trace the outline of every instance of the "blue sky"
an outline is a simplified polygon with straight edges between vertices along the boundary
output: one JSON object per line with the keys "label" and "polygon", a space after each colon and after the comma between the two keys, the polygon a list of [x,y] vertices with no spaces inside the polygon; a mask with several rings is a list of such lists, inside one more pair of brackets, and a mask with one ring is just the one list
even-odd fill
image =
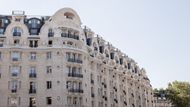
{"label": "blue sky", "polygon": [[95,1],[87,0],[0,0],[0,14],[11,14],[11,10],[23,10],[29,15],[52,15],[59,9],[65,7],[70,7],[77,11],[84,25],[86,25],[98,34],[104,38],[136,61],[140,67],[144,67],[145,68],[153,86],[158,88],[162,87],[166,87],[169,82],[176,80],[186,81],[190,81],[190,25],[190,1],[188,0],[93,0]]}

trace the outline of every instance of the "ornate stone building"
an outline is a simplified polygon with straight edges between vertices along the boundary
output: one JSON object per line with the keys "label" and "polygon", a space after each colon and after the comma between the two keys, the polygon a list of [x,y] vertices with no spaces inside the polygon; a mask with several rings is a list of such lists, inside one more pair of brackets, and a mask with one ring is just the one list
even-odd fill
{"label": "ornate stone building", "polygon": [[63,8],[58,11],[52,16],[27,16],[23,11],[13,11],[11,15],[0,15],[0,107],[153,107],[153,102],[152,87],[144,69],[140,68],[135,61],[107,42],[101,37],[97,35],[87,27],[82,27],[80,18],[75,11],[69,8]]}

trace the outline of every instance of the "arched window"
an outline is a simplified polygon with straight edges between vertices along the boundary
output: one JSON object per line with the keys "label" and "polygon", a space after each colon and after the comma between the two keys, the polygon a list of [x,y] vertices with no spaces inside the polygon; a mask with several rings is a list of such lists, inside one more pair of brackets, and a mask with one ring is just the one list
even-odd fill
{"label": "arched window", "polygon": [[13,30],[13,36],[21,36],[22,30],[20,27],[14,27]]}
{"label": "arched window", "polygon": [[74,19],[74,14],[69,12],[67,12],[63,15],[68,19]]}
{"label": "arched window", "polygon": [[35,18],[32,18],[28,19],[28,21],[26,23],[29,30],[30,35],[38,35],[42,26],[44,23],[42,19]]}

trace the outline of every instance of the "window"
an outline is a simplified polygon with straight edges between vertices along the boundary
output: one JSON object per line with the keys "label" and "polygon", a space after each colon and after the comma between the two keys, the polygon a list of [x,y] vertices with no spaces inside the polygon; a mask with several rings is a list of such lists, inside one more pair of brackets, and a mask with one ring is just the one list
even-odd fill
{"label": "window", "polygon": [[47,89],[51,89],[52,87],[52,81],[47,81]]}
{"label": "window", "polygon": [[53,41],[51,40],[48,41],[48,46],[51,47],[52,47],[53,43]]}
{"label": "window", "polygon": [[30,23],[32,28],[37,28],[37,25],[40,24],[40,21],[36,19],[33,19],[29,21],[29,25]]}
{"label": "window", "polygon": [[29,19],[27,25],[29,29],[30,35],[38,35],[40,31],[40,29],[43,23],[42,23],[41,19],[34,18],[30,18],[32,19]]}
{"label": "window", "polygon": [[68,89],[72,89],[72,82],[71,81],[67,81],[66,84],[66,88]]}
{"label": "window", "polygon": [[30,60],[36,60],[36,52],[31,52],[30,55]]}
{"label": "window", "polygon": [[0,28],[0,34],[4,34],[4,29],[2,28]]}
{"label": "window", "polygon": [[54,33],[52,29],[50,28],[48,31],[48,37],[53,37],[54,35]]}
{"label": "window", "polygon": [[38,40],[29,40],[29,47],[35,48],[38,47]]}
{"label": "window", "polygon": [[13,66],[11,69],[11,75],[16,77],[17,76],[20,74],[20,67],[18,66]]}
{"label": "window", "polygon": [[53,73],[52,72],[52,67],[51,66],[47,66],[47,74]]}
{"label": "window", "polygon": [[74,14],[69,12],[67,12],[63,15],[68,19],[73,19],[74,18]]}
{"label": "window", "polygon": [[9,97],[8,100],[8,105],[11,107],[15,107],[19,106],[20,102],[20,97]]}
{"label": "window", "polygon": [[3,47],[4,41],[5,40],[0,40],[0,47]]}
{"label": "window", "polygon": [[51,105],[52,103],[52,97],[46,97],[46,101],[47,105]]}
{"label": "window", "polygon": [[90,102],[92,103],[92,107],[94,107],[94,101]]}
{"label": "window", "polygon": [[29,107],[35,107],[36,105],[36,98],[34,97],[30,97],[29,100]]}
{"label": "window", "polygon": [[73,104],[76,105],[77,105],[77,97],[74,97],[73,100]]}
{"label": "window", "polygon": [[1,72],[2,74],[1,70],[1,66],[0,68],[0,79],[2,75]]}
{"label": "window", "polygon": [[2,52],[0,52],[0,61],[2,58]]}
{"label": "window", "polygon": [[71,105],[72,103],[72,99],[69,95],[67,98],[67,105]]}
{"label": "window", "polygon": [[13,80],[9,82],[9,90],[10,88],[12,93],[16,93],[19,88],[20,88],[21,84],[22,83],[16,80]]}
{"label": "window", "polygon": [[14,41],[14,45],[19,45],[20,41],[19,39],[15,39]]}
{"label": "window", "polygon": [[37,74],[36,76],[36,67],[30,67],[29,73],[29,77],[32,78],[36,78]]}
{"label": "window", "polygon": [[51,59],[52,55],[52,53],[51,52],[47,52],[46,57],[48,58],[46,59]]}
{"label": "window", "polygon": [[66,43],[69,45],[73,45],[73,42],[69,41]]}
{"label": "window", "polygon": [[36,93],[36,82],[30,82],[30,86],[29,93],[32,94]]}
{"label": "window", "polygon": [[13,30],[13,36],[21,36],[22,30],[22,29],[18,27],[14,27]]}
{"label": "window", "polygon": [[16,61],[20,60],[21,56],[20,52],[12,52],[11,57],[12,55],[12,60],[15,61]]}

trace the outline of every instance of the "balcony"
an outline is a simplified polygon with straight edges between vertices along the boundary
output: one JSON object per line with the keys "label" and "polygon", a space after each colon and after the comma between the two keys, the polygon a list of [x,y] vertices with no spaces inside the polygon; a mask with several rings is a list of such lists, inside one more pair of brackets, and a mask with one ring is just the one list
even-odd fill
{"label": "balcony", "polygon": [[15,58],[17,57],[13,58],[12,57],[12,61],[19,61],[19,58]]}
{"label": "balcony", "polygon": [[70,58],[69,57],[67,61],[70,62],[78,63],[82,63],[82,60],[78,59]]}
{"label": "balcony", "polygon": [[14,73],[16,72],[12,73],[13,78],[14,77],[17,77],[18,75],[18,73]]}
{"label": "balcony", "polygon": [[17,89],[11,89],[12,94],[13,93],[16,93],[17,91]]}
{"label": "balcony", "polygon": [[79,35],[74,35],[66,33],[62,33],[61,36],[62,37],[70,38],[74,39],[79,40]]}
{"label": "balcony", "polygon": [[29,76],[31,78],[36,78],[37,76],[37,74],[35,73],[30,73]]}
{"label": "balcony", "polygon": [[54,32],[49,32],[48,35],[48,37],[54,37]]}
{"label": "balcony", "polygon": [[20,37],[21,36],[21,32],[13,32],[13,36],[19,36]]}
{"label": "balcony", "polygon": [[68,77],[74,77],[83,78],[83,74],[78,74],[68,73]]}
{"label": "balcony", "polygon": [[83,90],[81,89],[70,89],[67,91],[74,93],[83,93]]}
{"label": "balcony", "polygon": [[36,89],[29,89],[29,94],[36,94]]}

